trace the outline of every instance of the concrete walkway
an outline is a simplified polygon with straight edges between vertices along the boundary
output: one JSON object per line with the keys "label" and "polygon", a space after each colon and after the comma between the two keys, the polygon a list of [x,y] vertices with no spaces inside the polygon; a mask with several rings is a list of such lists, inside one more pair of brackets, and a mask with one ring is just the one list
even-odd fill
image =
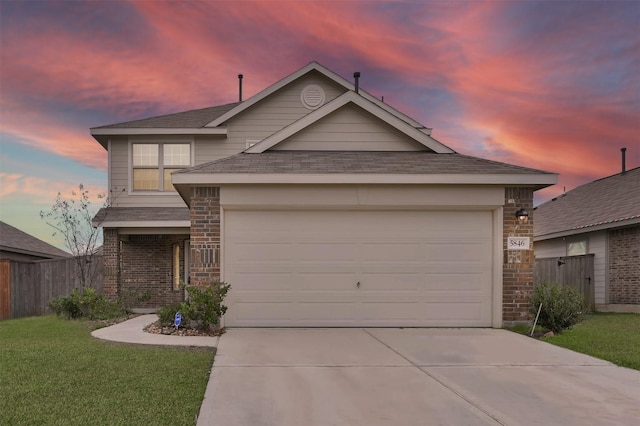
{"label": "concrete walkway", "polygon": [[217,347],[219,337],[179,336],[156,334],[148,333],[143,331],[146,326],[158,320],[157,315],[153,314],[139,316],[115,325],[95,330],[91,333],[94,337],[105,340],[129,343],[152,345],[187,346]]}
{"label": "concrete walkway", "polygon": [[222,336],[198,419],[197,425],[253,426],[398,425],[547,425],[579,426],[594,425],[637,425],[640,418],[640,372],[615,366],[610,363],[504,330],[484,329],[230,329]]}

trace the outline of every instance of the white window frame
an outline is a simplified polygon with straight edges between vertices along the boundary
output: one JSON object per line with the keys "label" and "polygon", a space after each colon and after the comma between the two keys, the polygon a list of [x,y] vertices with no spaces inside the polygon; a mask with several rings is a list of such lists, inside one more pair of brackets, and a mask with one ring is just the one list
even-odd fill
{"label": "white window frame", "polygon": [[[177,144],[189,145],[189,150],[190,164],[181,168],[193,167],[194,163],[194,140],[162,139],[135,139],[130,139],[128,145],[128,194],[131,195],[150,195],[173,196],[177,196],[177,191],[164,189],[164,155],[163,145],[175,145]],[[159,190],[134,190],[133,183],[133,146],[137,144],[153,144],[158,145],[158,166]],[[169,166],[172,169],[181,167]],[[146,167],[142,166],[137,168],[143,169]]]}

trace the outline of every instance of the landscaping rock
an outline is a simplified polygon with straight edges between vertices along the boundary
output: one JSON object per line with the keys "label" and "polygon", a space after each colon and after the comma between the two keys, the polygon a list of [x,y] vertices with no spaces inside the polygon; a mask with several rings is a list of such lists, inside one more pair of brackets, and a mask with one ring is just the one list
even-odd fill
{"label": "landscaping rock", "polygon": [[218,328],[206,330],[197,329],[193,328],[183,328],[181,327],[177,328],[173,326],[161,326],[159,321],[157,321],[144,328],[144,331],[149,333],[156,334],[170,335],[181,336],[220,336],[225,332],[225,328]]}

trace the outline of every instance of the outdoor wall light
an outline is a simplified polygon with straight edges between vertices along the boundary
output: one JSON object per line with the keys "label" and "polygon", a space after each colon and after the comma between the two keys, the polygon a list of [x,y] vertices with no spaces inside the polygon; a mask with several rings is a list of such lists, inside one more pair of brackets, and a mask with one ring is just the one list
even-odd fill
{"label": "outdoor wall light", "polygon": [[527,211],[522,208],[518,210],[517,210],[515,214],[515,215],[520,222],[522,223],[526,223],[528,220],[529,215]]}

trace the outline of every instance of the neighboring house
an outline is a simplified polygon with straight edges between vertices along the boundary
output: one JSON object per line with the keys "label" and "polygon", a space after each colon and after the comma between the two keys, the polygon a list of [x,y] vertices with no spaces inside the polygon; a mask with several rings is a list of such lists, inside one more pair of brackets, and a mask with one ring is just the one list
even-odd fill
{"label": "neighboring house", "polygon": [[594,254],[594,283],[596,308],[600,310],[630,310],[640,312],[640,166],[578,187],[537,207],[535,213],[534,237],[536,258],[563,258],[569,256]]}
{"label": "neighboring house", "polygon": [[[431,137],[431,130],[359,88],[358,79],[353,84],[314,61],[243,102],[90,129],[92,134],[109,153],[109,190],[118,194],[111,207],[100,212],[93,223],[104,228],[104,289],[112,297],[123,291],[150,291],[151,298],[139,307],[154,308],[183,300],[182,281],[201,286],[220,278],[233,286],[225,302],[229,309],[224,319],[224,326],[494,326],[528,320],[528,297],[533,285],[533,222],[521,223],[514,213],[522,208],[532,213],[533,191],[555,184],[558,175],[459,154]],[[521,236],[519,250],[507,250],[507,238]]]}
{"label": "neighboring house", "polygon": [[4,222],[0,222],[0,260],[27,261],[34,261],[70,257],[70,254],[22,231]]}

